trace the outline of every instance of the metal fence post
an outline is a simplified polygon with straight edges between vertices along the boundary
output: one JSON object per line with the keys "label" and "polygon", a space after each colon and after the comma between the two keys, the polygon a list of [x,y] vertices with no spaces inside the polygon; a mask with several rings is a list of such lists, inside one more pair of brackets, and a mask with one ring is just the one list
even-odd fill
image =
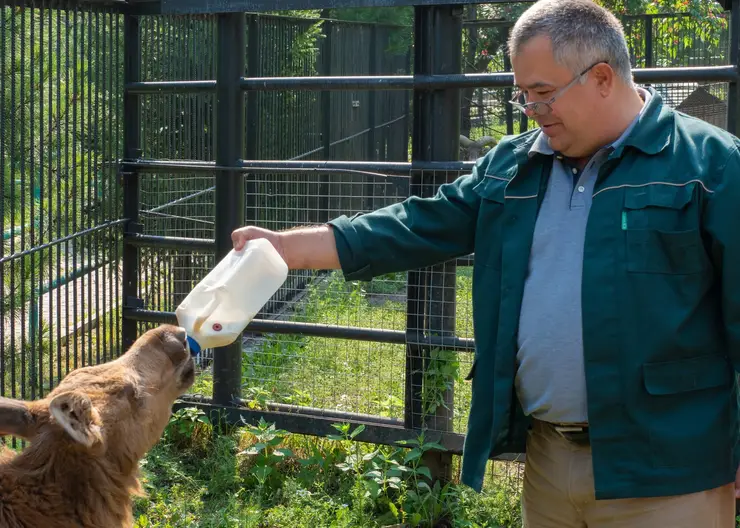
{"label": "metal fence post", "polygon": [[[141,156],[141,112],[139,95],[126,92],[124,96],[123,107],[124,160],[135,160]],[[138,16],[128,14],[124,15],[124,84],[140,81],[141,71],[141,40],[140,21]],[[124,242],[129,234],[141,232],[141,225],[139,221],[140,197],[140,187],[139,176],[136,170],[121,172],[123,192],[123,215],[128,220],[124,225]],[[138,307],[139,247],[124,243],[122,259],[122,293],[124,310]],[[137,321],[124,317],[122,321],[122,351],[127,351],[137,338]]]}
{"label": "metal fence post", "polygon": [[[237,169],[244,146],[245,97],[240,87],[240,78],[245,75],[246,53],[246,15],[242,13],[218,14],[217,97],[217,112],[216,165],[235,168],[233,170],[217,171],[215,186],[215,257],[218,262],[232,249],[231,232],[244,224],[245,204],[243,174]],[[232,344],[215,350],[213,364],[213,402],[218,405],[231,405],[241,394],[241,371],[242,349],[241,337]]]}
{"label": "metal fence post", "polygon": [[[414,90],[414,102],[412,155],[413,161],[457,160],[459,155],[460,115],[461,92],[459,88],[435,90]],[[414,74],[458,74],[462,72],[462,22],[463,6],[444,6],[415,7],[415,45]],[[456,263],[451,261],[420,272],[411,273],[409,279],[409,333],[420,335],[423,330],[428,336],[454,336],[456,308]],[[452,414],[441,404],[433,417],[424,417],[423,423],[418,423],[417,413],[422,412],[422,380],[415,371],[428,368],[431,347],[411,343],[407,352],[407,374],[411,380],[407,385],[407,406],[411,396],[413,407],[407,410],[407,426],[425,426],[437,431],[452,432]],[[457,172],[446,172],[442,175],[433,173],[416,172],[411,179],[411,193],[428,196],[435,193],[439,185],[457,177]],[[446,453],[427,452],[424,461],[430,468],[433,478],[448,481],[452,475],[452,456]],[[443,394],[446,405],[452,410],[452,388]]]}

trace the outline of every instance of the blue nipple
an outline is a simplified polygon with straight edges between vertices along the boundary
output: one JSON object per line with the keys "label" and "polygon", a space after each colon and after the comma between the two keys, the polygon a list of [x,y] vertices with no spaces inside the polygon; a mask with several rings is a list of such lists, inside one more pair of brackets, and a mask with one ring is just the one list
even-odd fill
{"label": "blue nipple", "polygon": [[195,357],[199,355],[201,351],[201,347],[200,346],[192,337],[188,335],[187,339],[190,349],[191,354],[194,358]]}

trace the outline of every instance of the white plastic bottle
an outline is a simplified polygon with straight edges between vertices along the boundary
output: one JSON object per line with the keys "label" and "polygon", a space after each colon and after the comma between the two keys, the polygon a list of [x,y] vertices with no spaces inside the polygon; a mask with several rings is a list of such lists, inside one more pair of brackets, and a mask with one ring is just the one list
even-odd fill
{"label": "white plastic bottle", "polygon": [[175,312],[179,325],[186,329],[192,354],[197,355],[202,349],[225,346],[234,342],[259,311],[284,283],[288,274],[288,266],[274,247],[266,238],[250,240],[239,252],[232,249],[195,287],[177,308]]}

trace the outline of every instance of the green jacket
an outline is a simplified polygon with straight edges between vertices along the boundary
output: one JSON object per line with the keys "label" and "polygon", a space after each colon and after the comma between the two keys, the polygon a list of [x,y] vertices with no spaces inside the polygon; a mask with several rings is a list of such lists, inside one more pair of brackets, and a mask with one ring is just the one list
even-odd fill
{"label": "green jacket", "polygon": [[[582,278],[583,336],[596,499],[655,496],[689,493],[733,482],[738,463],[738,403],[735,371],[740,371],[740,233],[732,234],[740,225],[740,140],[708,123],[671,110],[651,88],[652,100],[629,136],[611,155],[599,172],[587,227]],[[473,172],[441,187],[433,198],[411,198],[377,211],[333,220],[342,270],[348,280],[366,280],[390,272],[420,268],[474,252],[473,318],[476,349],[472,372],[472,401],[463,457],[462,481],[480,491],[488,458],[504,452],[524,452],[529,419],[522,412],[514,390],[518,320],[536,217],[546,187],[552,156],[526,154],[540,130],[502,139],[500,144],[476,163]]]}

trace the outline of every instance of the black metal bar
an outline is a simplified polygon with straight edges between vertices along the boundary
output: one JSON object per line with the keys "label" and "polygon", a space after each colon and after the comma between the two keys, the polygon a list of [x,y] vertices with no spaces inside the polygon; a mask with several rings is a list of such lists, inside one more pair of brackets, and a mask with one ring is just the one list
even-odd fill
{"label": "black metal bar", "polygon": [[[241,77],[240,82],[241,90],[264,91],[307,90],[319,91],[334,90],[434,90],[450,88],[508,88],[514,85],[513,73],[503,72],[499,73],[441,74],[357,76],[267,77]],[[642,83],[656,83],[706,81],[727,82],[738,79],[738,67],[733,65],[716,66],[676,67],[670,68],[637,68],[632,70],[635,80]],[[155,81],[126,83],[125,89],[127,93],[143,94],[160,93],[191,93],[212,92],[216,90],[216,81],[210,80],[201,81]]]}
{"label": "black metal bar", "polygon": [[[259,410],[251,410],[241,407],[214,405],[210,400],[184,397],[173,405],[173,411],[186,408],[195,407],[203,411],[213,422],[239,426],[246,424],[257,425],[261,417],[271,423],[275,423],[276,428],[287,430],[293,433],[321,437],[336,434],[336,429],[331,425],[339,422],[349,423],[351,431],[361,424],[365,426],[364,430],[355,437],[354,441],[399,447],[398,441],[414,440],[418,437],[419,431],[389,424],[378,422],[378,418],[366,419],[351,417],[317,416],[304,411],[299,407],[294,411],[282,412]],[[443,446],[449,454],[463,455],[464,435],[457,433],[444,433],[427,429],[425,433],[425,441],[436,442]],[[491,460],[518,462],[524,462],[526,458],[524,454],[516,453],[504,453],[491,458]]]}
{"label": "black metal bar", "polygon": [[[740,0],[732,0],[730,18],[730,25],[729,62],[736,68],[740,68]],[[740,92],[737,79],[730,81],[728,88],[727,129],[730,133],[737,135],[740,124],[740,105],[738,99],[740,96]]]}
{"label": "black metal bar", "polygon": [[[219,166],[232,168],[216,175],[215,205],[215,231],[216,261],[221,260],[232,248],[231,234],[233,230],[243,225],[245,212],[244,178],[239,167],[244,141],[245,97],[239,86],[239,80],[245,74],[246,60],[246,17],[243,13],[218,15],[217,104],[217,123],[216,162]],[[214,351],[213,372],[213,399],[216,404],[226,405],[240,396],[242,347],[240,337],[232,344]]]}
{"label": "black metal bar", "polygon": [[[328,89],[321,92],[321,135],[323,156],[325,160],[331,160],[332,142],[331,138],[332,126],[332,94]],[[324,77],[332,77],[332,63],[333,35],[335,26],[334,22],[325,22],[322,28],[323,40],[320,50],[321,72]],[[321,174],[319,181],[319,220],[327,221],[331,219],[330,202],[330,177],[326,174]]]}
{"label": "black metal bar", "polygon": [[[47,0],[43,6],[43,10],[58,10],[82,8],[91,13],[100,12],[107,13],[111,11],[118,12],[127,12],[127,8],[130,3],[126,0]],[[5,7],[39,9],[39,4],[38,0],[0,0],[0,7]]]}
{"label": "black metal bar", "polygon": [[[261,94],[255,91],[247,91],[246,113],[247,129],[246,159],[255,160],[259,158],[260,146],[260,123],[259,102]],[[260,47],[261,40],[260,35],[260,18],[256,15],[249,15],[248,22],[247,71],[250,76],[259,76],[262,69]],[[254,224],[257,220],[257,191],[254,178],[247,174],[246,183],[246,200],[245,223]]]}
{"label": "black metal bar", "polygon": [[[274,0],[161,0],[161,13],[166,14],[204,14],[244,12],[256,12],[273,11],[277,8]],[[471,3],[469,0],[282,0],[279,5],[279,10],[309,10],[331,8],[351,8],[392,7],[453,4],[460,5]],[[475,0],[472,3],[510,3],[512,0]],[[523,3],[533,2],[536,0],[516,0]]]}
{"label": "black metal bar", "polygon": [[139,94],[181,94],[190,93],[194,94],[203,93],[211,93],[216,91],[217,83],[215,80],[193,80],[189,81],[162,81],[132,82],[124,84],[126,93]]}
{"label": "black metal bar", "polygon": [[[461,88],[457,86],[438,91],[414,90],[414,136],[412,146],[412,161],[456,160],[459,155]],[[423,75],[462,75],[462,27],[463,7],[456,5],[415,7],[415,73]],[[420,271],[421,277],[409,281],[416,298],[410,298],[407,304],[410,332],[416,330],[417,334],[445,338],[454,337],[456,296],[456,264],[452,261]],[[412,407],[406,411],[405,427],[449,431],[453,431],[452,412],[454,401],[452,389],[447,389],[432,416],[424,414],[430,403],[424,401],[424,374],[430,367],[431,357],[429,344],[422,346],[407,346],[407,388],[406,404]],[[450,182],[457,173],[421,172],[412,175],[412,193],[425,197],[433,196],[440,184]],[[434,479],[451,480],[452,460],[450,454],[428,453],[423,457]],[[425,284],[424,290],[417,288],[417,284]]]}
{"label": "black metal bar", "polygon": [[[450,336],[427,336],[412,332],[332,325],[275,320],[253,319],[246,328],[245,332],[261,333],[298,334],[309,336],[398,344],[409,344],[413,346],[434,346],[461,352],[473,352],[475,344],[473,339]],[[124,318],[135,321],[163,324],[167,323],[172,324],[176,323],[176,317],[174,312],[157,311],[138,308],[129,308],[124,311]]]}
{"label": "black metal bar", "polygon": [[[510,104],[506,104],[505,109],[505,116],[507,135],[514,135],[514,115],[513,106]],[[512,70],[511,60],[507,51],[504,55],[504,67],[507,72]],[[506,100],[509,101],[513,98],[513,91],[510,87],[504,90]],[[483,113],[483,108],[478,111]],[[507,38],[508,40],[508,33]]]}
{"label": "black metal bar", "polygon": [[654,64],[653,41],[653,17],[645,16],[644,20],[645,26],[645,68],[652,68]]}
{"label": "black metal bar", "polygon": [[165,236],[145,235],[138,233],[132,233],[127,235],[124,239],[124,244],[139,247],[145,247],[163,249],[176,249],[198,251],[215,252],[216,246],[214,240],[196,238]]}
{"label": "black metal bar", "polygon": [[[366,152],[365,159],[369,161],[378,161],[376,126],[376,115],[377,111],[376,96],[376,91],[372,90],[368,92],[367,111],[367,119]],[[371,26],[368,48],[369,53],[368,72],[369,76],[374,76],[378,74],[378,62],[377,58],[378,48],[378,31],[376,26]],[[366,211],[370,211],[374,209],[374,202],[373,198],[375,191],[374,181],[377,179],[372,176],[367,175],[363,177],[364,182],[362,194],[362,209]]]}
{"label": "black metal bar", "polygon": [[[244,172],[285,172],[305,170],[320,171],[369,171],[381,173],[389,173],[406,174],[413,170],[448,171],[470,171],[473,167],[475,162],[444,161],[434,162],[419,161],[407,162],[386,162],[299,160],[242,160],[238,169]],[[140,159],[123,162],[123,168],[131,170],[139,170],[143,172],[161,172],[165,173],[182,172],[208,172],[233,170],[233,168],[220,166],[213,162],[202,162],[191,160],[173,161],[163,160]]]}
{"label": "black metal bar", "polygon": [[[124,159],[135,159],[141,156],[141,118],[140,100],[137,94],[124,93],[123,117],[124,139]],[[137,16],[124,15],[124,83],[139,81],[141,74],[141,39],[140,20]],[[129,168],[122,171],[123,203],[123,213],[127,220],[124,230],[127,234],[139,231],[140,181],[138,172]],[[138,297],[139,268],[139,249],[134,245],[125,244],[123,248],[122,263],[122,294],[125,306],[127,302]],[[136,321],[122,319],[122,351],[127,350],[136,340],[138,332]]]}
{"label": "black metal bar", "polygon": [[[344,421],[354,420],[372,424],[385,425],[396,427],[402,426],[402,421],[396,418],[386,417],[361,413],[350,412],[306,406],[272,402],[269,401],[263,404],[263,408],[269,411],[297,414],[305,416],[313,416]],[[210,399],[199,394],[186,394],[179,398],[183,401],[197,403],[210,403]],[[237,399],[235,403],[245,407],[249,405],[249,400],[241,399]]]}

